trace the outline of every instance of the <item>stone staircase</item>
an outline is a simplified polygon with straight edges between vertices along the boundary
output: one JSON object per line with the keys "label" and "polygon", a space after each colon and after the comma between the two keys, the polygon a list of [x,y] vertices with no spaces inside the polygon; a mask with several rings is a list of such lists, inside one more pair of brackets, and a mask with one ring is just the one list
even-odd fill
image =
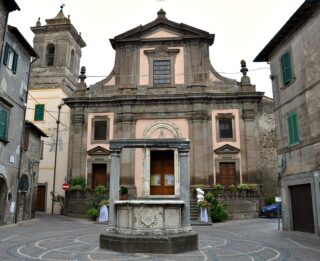
{"label": "stone staircase", "polygon": [[197,199],[191,197],[190,200],[190,218],[191,222],[196,221],[200,220],[199,219],[199,208],[197,206]]}

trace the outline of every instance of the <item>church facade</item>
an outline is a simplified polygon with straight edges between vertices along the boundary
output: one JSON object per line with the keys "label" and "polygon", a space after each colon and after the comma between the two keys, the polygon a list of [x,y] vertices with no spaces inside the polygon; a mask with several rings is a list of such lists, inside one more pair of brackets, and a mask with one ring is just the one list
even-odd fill
{"label": "church facade", "polygon": [[[241,63],[243,75],[241,82],[220,76],[212,66],[209,57],[209,48],[214,42],[215,35],[185,24],[180,24],[167,19],[165,12],[161,9],[157,14],[157,18],[148,24],[134,28],[109,40],[115,52],[115,62],[113,70],[108,77],[88,88],[85,83],[85,69],[83,68],[80,77],[81,81],[78,85],[76,91],[64,101],[71,109],[68,168],[68,177],[85,176],[89,187],[94,188],[101,184],[108,187],[111,173],[109,143],[113,139],[171,139],[176,138],[190,140],[191,146],[189,156],[190,186],[203,185],[209,187],[219,183],[226,187],[243,183],[255,183],[264,188],[265,194],[273,194],[275,189],[277,170],[273,111],[272,107],[273,101],[255,90],[255,86],[250,83],[245,62]],[[181,192],[179,186],[179,168],[178,151],[174,148],[155,148],[126,149],[121,153],[120,184],[129,187],[130,197],[179,196]]]}

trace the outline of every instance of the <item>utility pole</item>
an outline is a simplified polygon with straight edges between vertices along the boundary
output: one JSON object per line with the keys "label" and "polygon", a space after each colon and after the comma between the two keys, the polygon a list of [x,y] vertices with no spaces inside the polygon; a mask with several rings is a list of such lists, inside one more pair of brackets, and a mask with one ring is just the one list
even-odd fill
{"label": "utility pole", "polygon": [[60,104],[58,107],[58,118],[56,122],[57,124],[56,136],[55,149],[54,165],[53,182],[53,188],[52,201],[52,205],[51,214],[55,213],[54,212],[54,207],[55,189],[56,172],[57,166],[57,157],[58,143],[59,127],[60,123],[60,119],[61,109],[64,104]]}

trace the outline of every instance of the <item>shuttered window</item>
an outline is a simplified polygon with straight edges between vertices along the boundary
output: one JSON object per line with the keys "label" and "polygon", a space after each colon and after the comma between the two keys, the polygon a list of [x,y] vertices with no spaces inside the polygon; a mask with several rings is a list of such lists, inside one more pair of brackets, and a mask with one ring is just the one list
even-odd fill
{"label": "shuttered window", "polygon": [[15,52],[13,48],[12,49],[8,43],[6,43],[5,46],[3,62],[4,66],[5,64],[15,75],[17,71],[18,59],[19,58],[17,53]]}
{"label": "shuttered window", "polygon": [[293,74],[291,61],[291,57],[289,52],[286,52],[281,58],[282,71],[283,77],[283,81],[285,85],[289,84],[293,79]]}
{"label": "shuttered window", "polygon": [[299,128],[297,114],[296,112],[290,112],[287,117],[288,127],[289,145],[294,145],[299,143],[300,142],[299,135]]}
{"label": "shuttered window", "polygon": [[0,139],[4,139],[3,140],[7,139],[8,120],[8,111],[0,106]]}
{"label": "shuttered window", "polygon": [[43,104],[36,104],[35,107],[34,121],[43,121],[44,119],[44,111],[45,105]]}

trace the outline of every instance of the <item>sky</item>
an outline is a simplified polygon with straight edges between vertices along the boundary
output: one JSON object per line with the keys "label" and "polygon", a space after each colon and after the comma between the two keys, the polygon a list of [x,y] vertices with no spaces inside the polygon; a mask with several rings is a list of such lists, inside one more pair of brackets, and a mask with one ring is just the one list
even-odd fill
{"label": "sky", "polygon": [[158,9],[163,8],[168,19],[178,23],[183,23],[206,31],[215,35],[215,42],[210,48],[210,61],[217,72],[226,77],[240,81],[241,76],[240,69],[240,63],[242,59],[246,60],[249,71],[248,75],[251,79],[251,83],[256,85],[256,90],[265,92],[266,96],[272,97],[271,81],[269,78],[270,72],[268,63],[253,63],[254,59],[304,1],[305,0],[163,0],[64,0],[16,0],[21,10],[10,13],[9,24],[17,27],[32,46],[33,34],[30,29],[40,17],[43,26],[46,19],[55,17],[59,11],[61,4],[65,4],[63,11],[66,16],[70,15],[71,22],[81,35],[87,45],[82,51],[81,66],[86,66],[88,77],[86,81],[88,85],[92,84],[106,77],[111,71],[114,65],[115,53],[109,42],[110,39],[137,26],[146,24],[156,19]]}

